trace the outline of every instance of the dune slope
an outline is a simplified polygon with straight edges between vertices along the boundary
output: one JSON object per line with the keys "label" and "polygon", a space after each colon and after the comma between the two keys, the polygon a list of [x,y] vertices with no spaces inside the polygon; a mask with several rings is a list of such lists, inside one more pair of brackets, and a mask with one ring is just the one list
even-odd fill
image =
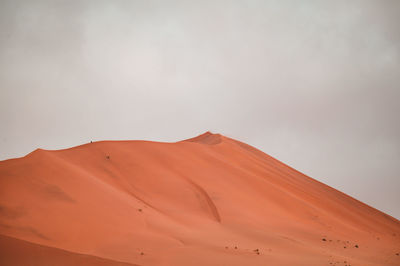
{"label": "dune slope", "polygon": [[[57,151],[37,150],[24,157],[0,162],[0,254],[11,254],[3,265],[21,265],[12,256],[23,256],[35,262],[38,258],[32,250],[40,248],[44,254],[49,254],[47,263],[57,265],[85,254],[89,262],[80,265],[124,265],[118,262],[144,265],[400,265],[400,222],[395,219],[295,170],[251,146],[218,134],[208,132],[197,137],[176,143],[165,143],[145,141],[102,141]],[[4,251],[6,247],[16,252]]]}
{"label": "dune slope", "polygon": [[136,266],[133,264],[123,263],[87,255],[73,253],[54,248],[47,247],[0,235],[0,265],[18,265],[41,266],[72,266],[70,265],[79,266]]}

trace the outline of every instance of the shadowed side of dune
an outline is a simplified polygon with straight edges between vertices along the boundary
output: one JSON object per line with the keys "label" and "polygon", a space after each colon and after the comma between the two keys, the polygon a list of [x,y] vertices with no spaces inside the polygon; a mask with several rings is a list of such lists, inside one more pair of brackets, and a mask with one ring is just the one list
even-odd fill
{"label": "shadowed side of dune", "polygon": [[79,266],[136,266],[133,264],[125,263],[88,255],[69,252],[61,249],[53,248],[9,237],[0,234],[0,265],[6,266],[9,265],[15,265],[46,266],[72,266],[70,265]]}

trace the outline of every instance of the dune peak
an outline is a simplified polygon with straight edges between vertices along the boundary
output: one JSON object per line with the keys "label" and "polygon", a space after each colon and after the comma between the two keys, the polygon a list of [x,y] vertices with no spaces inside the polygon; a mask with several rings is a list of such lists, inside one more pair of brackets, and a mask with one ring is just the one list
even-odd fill
{"label": "dune peak", "polygon": [[193,142],[209,145],[214,145],[218,144],[222,142],[223,137],[221,134],[217,133],[213,133],[209,131],[192,138],[186,140],[184,141]]}

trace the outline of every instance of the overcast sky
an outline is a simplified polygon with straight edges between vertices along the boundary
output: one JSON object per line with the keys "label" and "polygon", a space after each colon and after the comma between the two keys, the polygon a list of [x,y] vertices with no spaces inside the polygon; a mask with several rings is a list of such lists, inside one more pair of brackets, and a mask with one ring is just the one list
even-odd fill
{"label": "overcast sky", "polygon": [[163,141],[178,141],[211,130],[245,142],[254,146],[312,177],[336,188],[400,219],[400,15],[400,1],[177,1],[115,1],[0,0],[0,160],[23,156],[37,148],[57,149],[75,146],[92,140],[121,139],[141,139]]}

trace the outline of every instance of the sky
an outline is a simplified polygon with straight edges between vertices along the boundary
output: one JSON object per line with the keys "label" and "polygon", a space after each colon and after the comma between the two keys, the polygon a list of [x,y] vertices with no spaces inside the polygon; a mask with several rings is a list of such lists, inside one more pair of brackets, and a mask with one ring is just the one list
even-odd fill
{"label": "sky", "polygon": [[395,217],[400,220],[400,15],[400,1],[359,0],[343,1],[149,1],[117,0],[112,1],[0,0],[0,160],[23,156],[36,149],[61,149],[99,140],[139,139],[172,142],[192,137],[210,130],[248,143],[308,175]]}

